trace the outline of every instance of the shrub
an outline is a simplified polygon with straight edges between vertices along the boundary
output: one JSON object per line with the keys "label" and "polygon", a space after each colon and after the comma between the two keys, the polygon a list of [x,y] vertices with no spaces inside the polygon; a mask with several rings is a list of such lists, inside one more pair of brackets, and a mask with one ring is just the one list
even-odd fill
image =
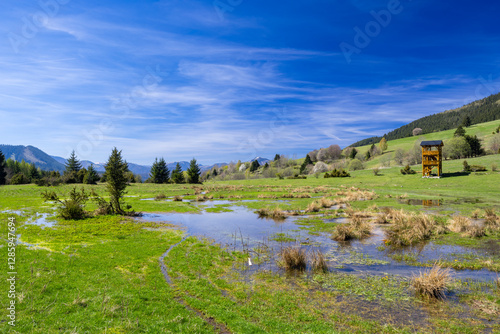
{"label": "shrub", "polygon": [[42,193],[42,198],[46,201],[55,201],[61,204],[58,210],[59,214],[63,219],[68,220],[76,220],[83,219],[88,217],[88,213],[83,209],[89,197],[85,192],[83,188],[78,192],[75,186],[69,193],[69,199],[61,200],[55,192],[46,191]]}
{"label": "shrub", "polygon": [[412,169],[411,168],[409,165],[407,165],[402,169],[400,170],[401,174],[406,175],[416,174],[416,171]]}
{"label": "shrub", "polygon": [[497,171],[498,167],[496,163],[492,163],[491,166],[491,170],[493,171]]}
{"label": "shrub", "polygon": [[30,182],[30,180],[22,173],[16,173],[10,180],[10,184],[12,185],[16,185],[29,184]]}
{"label": "shrub", "polygon": [[306,269],[306,255],[305,251],[301,248],[295,247],[285,247],[280,253],[280,260],[279,265],[283,267],[287,270],[297,270],[302,271]]}
{"label": "shrub", "polygon": [[485,166],[477,165],[471,165],[470,167],[470,171],[474,172],[478,172],[487,171],[487,168]]}
{"label": "shrub", "polygon": [[328,172],[324,174],[324,178],[339,177],[350,177],[350,174],[343,169],[335,169],[329,173]]}
{"label": "shrub", "polygon": [[374,175],[377,176],[379,175],[380,169],[381,168],[376,167],[372,169]]}
{"label": "shrub", "polygon": [[349,170],[354,171],[358,170],[362,170],[364,168],[362,162],[358,159],[355,158],[354,160],[353,158],[349,165]]}
{"label": "shrub", "polygon": [[420,273],[420,275],[412,278],[412,286],[417,294],[424,297],[432,299],[444,299],[447,286],[451,281],[450,274],[450,269],[448,268],[443,269],[439,265],[435,264],[432,269],[426,272]]}

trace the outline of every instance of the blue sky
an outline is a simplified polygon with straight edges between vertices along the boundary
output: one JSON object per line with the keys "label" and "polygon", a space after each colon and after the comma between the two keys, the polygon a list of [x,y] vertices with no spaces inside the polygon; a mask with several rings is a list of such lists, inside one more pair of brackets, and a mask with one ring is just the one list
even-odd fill
{"label": "blue sky", "polygon": [[151,164],[155,157],[164,157],[168,161],[188,160],[195,156],[201,164],[250,159],[257,155],[271,158],[277,153],[301,157],[310,150],[335,144],[344,147],[366,137],[380,135],[420,117],[457,107],[500,91],[500,28],[497,17],[500,7],[497,1],[340,0],[328,1],[195,0],[169,1],[21,0],[4,4],[0,19],[0,144],[35,145],[50,154],[67,157],[73,148],[81,159],[105,162],[113,146],[119,147],[129,162]]}

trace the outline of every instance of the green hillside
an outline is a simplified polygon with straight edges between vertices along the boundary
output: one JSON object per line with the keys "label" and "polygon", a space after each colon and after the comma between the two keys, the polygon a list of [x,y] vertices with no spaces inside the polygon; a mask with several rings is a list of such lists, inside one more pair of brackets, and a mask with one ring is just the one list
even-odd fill
{"label": "green hillside", "polygon": [[[415,137],[410,137],[388,141],[388,149],[382,154],[375,157],[370,160],[365,162],[365,168],[382,167],[382,162],[384,159],[388,159],[387,155],[392,155],[397,149],[401,149],[407,152],[418,142],[418,143],[423,140],[442,140],[445,142],[453,137],[456,129],[451,129],[449,130],[425,134]],[[500,124],[500,120],[499,120],[473,125],[465,129],[468,135],[476,135],[482,142],[483,147],[487,147],[489,141],[493,135],[492,134]],[[355,148],[359,151],[358,156],[364,156],[372,144]],[[499,155],[492,155],[491,158],[485,157],[480,158],[488,160],[493,159],[499,162]],[[391,166],[395,165],[394,161],[391,160]]]}
{"label": "green hillside", "polygon": [[[500,93],[498,93],[473,102],[462,107],[427,116],[416,120],[408,124],[402,126],[384,135],[387,140],[393,140],[402,138],[411,137],[413,129],[417,128],[421,128],[424,134],[426,134],[456,128],[461,125],[466,116],[470,117],[471,124],[478,124],[492,121],[500,119]],[[383,138],[376,136],[359,141],[349,146],[357,147],[377,143]]]}

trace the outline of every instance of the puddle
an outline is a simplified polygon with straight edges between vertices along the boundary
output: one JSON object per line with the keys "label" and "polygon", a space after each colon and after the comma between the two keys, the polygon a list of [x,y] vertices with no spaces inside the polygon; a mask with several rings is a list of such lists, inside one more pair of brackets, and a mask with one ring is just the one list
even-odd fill
{"label": "puddle", "polygon": [[413,199],[401,199],[397,201],[401,204],[414,205],[419,205],[427,207],[432,207],[444,205],[442,200],[433,200]]}
{"label": "puddle", "polygon": [[36,213],[36,215],[34,219],[31,219],[26,222],[28,224],[37,225],[43,227],[41,228],[48,227],[53,227],[56,222],[55,220],[50,221],[46,219],[50,216],[49,215],[48,213],[40,213],[42,214]]}
{"label": "puddle", "polygon": [[[433,262],[437,260],[456,258],[457,254],[479,254],[472,250],[458,246],[436,245],[431,242],[415,247],[396,250],[385,249],[381,250],[385,236],[384,225],[375,225],[372,236],[363,240],[357,240],[349,242],[338,242],[331,240],[328,234],[312,235],[301,229],[302,225],[296,220],[307,218],[307,216],[294,216],[278,222],[271,219],[262,219],[254,212],[243,206],[238,206],[235,202],[224,200],[202,202],[203,208],[232,204],[229,208],[231,212],[193,214],[177,213],[145,213],[137,220],[157,222],[167,222],[178,225],[185,229],[189,235],[208,238],[230,249],[249,251],[249,256],[253,259],[258,257],[265,260],[263,263],[251,265],[244,270],[247,274],[255,272],[261,269],[277,271],[283,271],[276,266],[277,255],[281,248],[299,243],[307,251],[319,248],[327,256],[329,267],[336,271],[360,274],[382,275],[393,274],[409,277],[419,274],[424,268],[409,265],[390,257],[395,255],[408,256],[420,262]],[[497,273],[486,270],[452,270],[453,277],[462,279],[487,280],[496,279]],[[346,222],[346,218],[338,218],[330,221],[338,223]],[[287,238],[278,238],[282,236]]]}

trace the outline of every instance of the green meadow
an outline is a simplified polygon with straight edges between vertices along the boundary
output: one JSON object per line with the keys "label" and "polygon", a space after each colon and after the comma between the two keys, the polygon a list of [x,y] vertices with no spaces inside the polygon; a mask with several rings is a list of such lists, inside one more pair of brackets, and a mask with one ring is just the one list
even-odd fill
{"label": "green meadow", "polygon": [[[8,282],[2,278],[1,318],[0,333],[414,333],[461,333],[500,332],[500,282],[497,278],[500,260],[500,229],[496,228],[496,213],[500,212],[500,172],[491,170],[491,165],[500,163],[500,154],[467,159],[470,164],[485,165],[487,172],[462,174],[463,160],[446,160],[442,166],[446,177],[439,179],[422,179],[421,174],[401,175],[399,166],[384,167],[376,176],[371,169],[350,172],[350,178],[327,178],[310,176],[306,179],[259,179],[207,182],[202,185],[181,185],[130,184],[124,201],[139,213],[174,213],[198,216],[228,214],[240,209],[248,210],[250,215],[260,209],[277,210],[288,217],[282,222],[262,219],[260,224],[287,224],[292,218],[297,229],[266,236],[269,243],[252,249],[225,245],[208,238],[191,236],[177,221],[151,221],[119,216],[99,216],[78,220],[63,220],[57,216],[56,203],[44,202],[41,195],[48,188],[32,185],[0,186],[1,249],[7,266],[7,219],[14,217],[20,242],[16,249],[16,327],[8,325]],[[408,217],[430,217],[434,224],[428,235],[408,248],[393,249],[389,234],[374,239],[371,252],[363,242],[344,243],[331,240],[331,235],[347,221],[359,220],[374,226],[373,235],[390,232],[400,210]],[[363,271],[392,262],[424,272],[437,263],[442,267],[456,270],[447,281],[444,299],[427,298],[415,292],[414,275],[383,269],[377,274]],[[288,246],[313,249],[321,236],[330,242],[332,247],[324,254],[328,271],[311,270],[309,261],[305,271],[286,271],[276,264],[277,250],[269,246],[273,241],[283,249]],[[458,215],[490,226],[475,237],[454,228],[453,221]],[[499,121],[470,127],[468,134],[484,134],[485,141]],[[412,148],[416,137],[389,142],[389,151]],[[448,252],[431,260],[421,257],[429,247]],[[105,185],[76,185],[92,190],[107,198]],[[452,137],[453,131],[424,135],[427,140]],[[64,198],[74,186],[62,185],[51,188]],[[46,227],[32,223],[46,213]],[[383,155],[367,163],[367,167],[376,167]],[[384,213],[393,215],[383,223],[376,222]],[[486,274],[487,279],[465,279],[469,273],[476,278]],[[341,270],[347,266],[358,268],[356,272]],[[253,258],[254,266],[248,267],[249,256]],[[90,202],[86,208],[91,211],[96,207]],[[175,195],[184,201],[173,201]],[[411,167],[420,172],[420,166]]]}

